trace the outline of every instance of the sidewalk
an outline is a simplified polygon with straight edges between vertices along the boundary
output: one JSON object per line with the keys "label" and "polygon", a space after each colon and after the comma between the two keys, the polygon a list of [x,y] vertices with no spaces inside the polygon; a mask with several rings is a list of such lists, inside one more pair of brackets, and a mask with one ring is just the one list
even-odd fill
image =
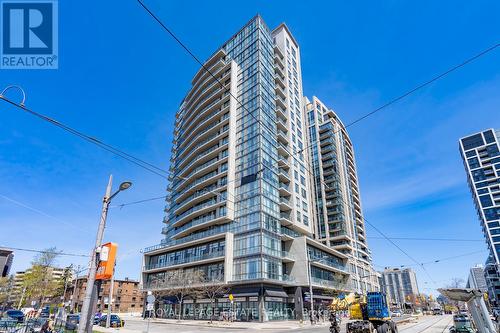
{"label": "sidewalk", "polygon": [[[298,321],[293,320],[287,321],[270,321],[262,323],[258,322],[228,322],[214,321],[211,323],[206,320],[188,320],[166,319],[158,319],[154,318],[149,322],[152,324],[200,327],[206,328],[211,327],[224,329],[241,330],[249,329],[260,330],[291,330],[303,328],[320,327],[327,327],[331,324],[327,321],[318,323],[313,326],[308,322],[301,323]],[[97,331],[105,333],[115,333],[118,331],[121,333],[135,333],[144,331],[147,324],[147,319],[143,319],[139,317],[125,317],[125,327],[120,329],[112,328],[107,329],[103,327],[94,326],[94,331]],[[141,323],[144,325],[144,329],[140,330],[127,328],[127,322],[132,322],[135,324]]]}

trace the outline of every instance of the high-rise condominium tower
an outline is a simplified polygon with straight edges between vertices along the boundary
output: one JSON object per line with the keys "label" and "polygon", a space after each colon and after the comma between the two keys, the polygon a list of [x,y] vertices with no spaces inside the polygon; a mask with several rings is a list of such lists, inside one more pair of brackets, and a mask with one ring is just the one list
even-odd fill
{"label": "high-rise condominium tower", "polygon": [[500,131],[496,131],[491,128],[482,132],[471,135],[460,139],[459,147],[466,171],[469,185],[481,224],[482,228],[490,254],[486,262],[485,273],[490,298],[490,302],[494,305],[500,305],[500,207]]}
{"label": "high-rise condominium tower", "polygon": [[364,220],[361,205],[360,192],[352,143],[344,126],[333,110],[329,108],[314,96],[312,101],[304,97],[308,131],[308,143],[312,173],[312,192],[314,207],[314,231],[317,240],[328,246],[348,255],[352,289],[358,292],[377,290],[378,280],[371,262],[371,253],[367,244]]}
{"label": "high-rise condominium tower", "polygon": [[[163,231],[165,237],[160,244],[145,249],[142,281],[144,289],[158,293],[158,304],[164,316],[175,316],[175,302],[171,291],[177,288],[172,277],[179,272],[186,275],[202,272],[204,283],[228,284],[233,300],[232,304],[227,294],[218,296],[214,312],[232,310],[237,320],[264,320],[302,318],[305,308],[310,308],[309,288],[313,290],[315,309],[324,305],[334,294],[351,290],[349,265],[351,255],[315,238],[313,190],[310,183],[312,174],[307,147],[307,126],[303,101],[299,46],[284,23],[271,31],[260,16],[256,16],[216,51],[196,74],[176,116],[171,165],[171,175]],[[209,299],[187,297],[182,310],[187,317],[205,318],[210,315],[212,305]]]}
{"label": "high-rise condominium tower", "polygon": [[402,269],[396,268],[386,268],[381,274],[381,281],[382,279],[381,287],[386,294],[390,302],[402,308],[406,301],[410,302],[414,302],[419,295],[419,290],[415,272],[409,268]]}

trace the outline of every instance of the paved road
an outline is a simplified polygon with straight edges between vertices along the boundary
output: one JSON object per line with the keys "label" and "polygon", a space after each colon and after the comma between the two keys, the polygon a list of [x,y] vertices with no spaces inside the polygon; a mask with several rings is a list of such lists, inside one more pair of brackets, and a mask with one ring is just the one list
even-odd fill
{"label": "paved road", "polygon": [[[259,329],[246,328],[238,329],[233,327],[221,328],[197,326],[191,326],[170,324],[158,323],[151,323],[149,333],[163,333],[167,332],[184,333],[196,333],[200,332],[215,333],[232,333],[237,332],[246,333],[281,332],[314,333],[329,333],[328,326],[314,327],[307,327],[300,329],[271,328]],[[419,318],[418,321],[406,324],[398,325],[399,333],[448,333],[448,329],[452,322],[452,315],[444,316],[427,316]],[[136,332],[141,333],[146,331],[147,321],[133,319],[135,320],[127,320],[125,330],[128,333]],[[345,332],[345,325],[342,325],[342,332]],[[118,333],[122,330],[112,330]]]}
{"label": "paved road", "polygon": [[452,315],[444,315],[442,316],[427,316],[420,319],[416,322],[400,326],[399,331],[401,333],[441,333],[445,332],[448,333],[448,329],[452,324]]}

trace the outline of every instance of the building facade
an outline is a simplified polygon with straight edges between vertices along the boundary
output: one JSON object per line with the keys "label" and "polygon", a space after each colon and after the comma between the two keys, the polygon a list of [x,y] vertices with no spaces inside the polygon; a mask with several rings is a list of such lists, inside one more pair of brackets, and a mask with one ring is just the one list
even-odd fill
{"label": "building facade", "polygon": [[[25,293],[24,283],[26,274],[28,274],[32,271],[32,267],[24,271],[19,271],[14,274],[14,297],[18,303],[21,299],[23,304],[31,304],[32,301],[38,303],[40,299],[30,299]],[[47,275],[52,283],[59,283],[64,280],[64,274],[68,268],[51,267],[47,267]],[[49,300],[55,296],[52,295],[46,295],[45,301],[51,301]]]}
{"label": "building facade", "polygon": [[466,287],[469,288],[481,290],[482,291],[487,293],[488,289],[485,276],[484,266],[482,265],[475,265],[477,266],[471,268],[469,272],[469,275],[467,281]]}
{"label": "building facade", "polygon": [[[137,312],[142,313],[144,304],[144,295],[139,286],[139,281],[136,281],[126,278],[123,280],[114,280],[113,292],[111,309],[113,313],[130,313]],[[66,291],[65,300],[70,301],[70,311],[76,313],[80,312],[84,300],[87,281],[87,277],[81,277],[83,278],[74,279],[71,286],[68,287]],[[102,312],[107,311],[109,305],[111,281],[109,280],[104,280],[101,285],[97,305],[97,311]]]}
{"label": "building facade", "polygon": [[[205,283],[223,283],[229,285],[234,299],[231,305],[226,294],[217,299],[215,311],[235,310],[236,320],[265,320],[303,318],[305,308],[310,308],[309,287],[313,289],[315,308],[326,306],[335,294],[351,290],[349,255],[316,237],[311,171],[309,165],[307,126],[303,96],[299,45],[284,23],[271,31],[260,16],[256,16],[216,51],[196,74],[176,116],[167,203],[163,231],[165,237],[161,243],[144,250],[143,289],[159,295],[157,306],[169,314],[176,301],[164,294],[168,289],[177,288],[168,282],[174,271],[201,272]],[[186,299],[186,307],[205,309],[210,307],[210,299]],[[204,311],[187,312],[187,317],[203,318]]]}
{"label": "building facade", "polygon": [[406,301],[410,303],[415,301],[420,293],[415,272],[409,268],[402,269],[396,268],[386,268],[381,274],[381,288],[386,294],[392,304],[402,308]]}
{"label": "building facade", "polygon": [[493,306],[499,306],[500,294],[500,281],[499,277],[500,253],[500,131],[492,129],[487,130],[459,139],[459,147],[467,175],[468,182],[473,198],[482,229],[490,254],[486,262],[485,274],[490,300]]}
{"label": "building facade", "polygon": [[7,248],[0,248],[0,277],[5,277],[9,275],[13,260],[14,255],[12,250],[11,250]]}
{"label": "building facade", "polygon": [[349,257],[348,267],[351,274],[352,289],[360,293],[378,290],[378,279],[371,262],[371,252],[368,247],[361,203],[360,192],[354,155],[353,145],[343,124],[335,112],[314,96],[311,100],[304,98],[307,121],[308,143],[312,172],[311,179],[314,208],[314,232],[317,240],[345,254]]}

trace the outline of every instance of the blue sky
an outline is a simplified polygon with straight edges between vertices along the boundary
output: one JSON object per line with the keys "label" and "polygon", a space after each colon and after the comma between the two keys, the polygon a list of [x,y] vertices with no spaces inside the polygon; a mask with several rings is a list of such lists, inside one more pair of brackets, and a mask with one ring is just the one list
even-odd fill
{"label": "blue sky", "polygon": [[[257,1],[238,4],[231,2],[172,2],[148,0],[146,4],[203,60],[258,12],[272,28],[285,21],[301,45],[304,92],[307,96],[316,95],[332,108],[348,123],[409,89],[499,41],[500,29],[498,23],[499,3],[494,1],[459,2],[454,1],[384,2],[330,2]],[[168,169],[174,114],[198,66],[146,13],[135,0],[122,1],[59,2],[59,69],[52,71],[0,71],[0,87],[17,83],[26,89],[28,106],[157,165]],[[355,147],[366,219],[390,236],[483,239],[467,186],[458,150],[458,138],[485,128],[500,128],[500,54],[497,50],[349,129]],[[69,253],[88,253],[92,245],[107,177],[112,172],[117,183],[128,178],[134,182],[133,188],[119,195],[115,204],[164,195],[167,182],[152,174],[2,103],[0,113],[0,245],[39,249],[55,246]],[[163,201],[111,209],[105,239],[119,243],[118,277],[138,278],[141,267],[140,249],[160,242],[163,213]],[[396,240],[398,244],[419,261],[426,262],[472,252],[483,252],[426,266],[430,276],[416,268],[422,291],[427,292],[455,277],[465,278],[469,267],[486,259],[486,245],[482,242],[441,242]],[[414,264],[383,239],[369,238],[376,267]],[[16,251],[14,270],[27,268],[33,254]],[[84,264],[84,258],[61,257],[59,264]],[[370,238],[380,236],[367,227]]]}

